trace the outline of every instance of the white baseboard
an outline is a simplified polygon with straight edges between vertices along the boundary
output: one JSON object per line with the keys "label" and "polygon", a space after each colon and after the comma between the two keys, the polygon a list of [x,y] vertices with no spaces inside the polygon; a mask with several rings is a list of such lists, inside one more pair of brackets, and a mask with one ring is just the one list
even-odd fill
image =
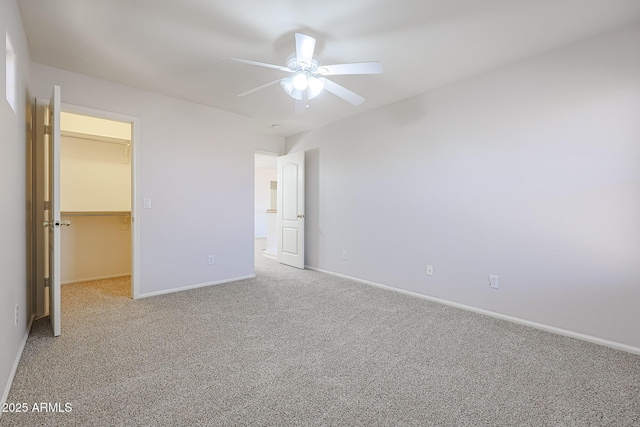
{"label": "white baseboard", "polygon": [[167,294],[199,288],[222,284],[232,282],[256,278],[256,274],[250,275],[216,281],[197,284],[191,285],[154,292],[140,294],[138,298],[144,298],[161,295]]}
{"label": "white baseboard", "polygon": [[272,252],[265,250],[263,252],[263,256],[267,258],[277,260],[277,253]]}
{"label": "white baseboard", "polygon": [[504,320],[569,337],[601,345],[631,353],[640,355],[640,347],[633,346],[580,333],[552,326],[491,311],[446,300],[377,283],[309,266],[305,266],[305,268],[327,274],[355,281],[364,284],[424,299],[438,303]]}
{"label": "white baseboard", "polygon": [[[7,401],[10,390],[22,356],[26,343],[28,339],[33,322],[35,318],[35,314],[32,314],[26,329],[22,342],[14,360],[12,368],[0,402],[0,406],[3,406]],[[0,410],[0,417],[2,413]]]}
{"label": "white baseboard", "polygon": [[97,280],[101,280],[118,278],[122,277],[131,276],[131,272],[127,273],[123,273],[112,275],[100,276],[84,278],[80,279],[76,279],[68,281],[61,282],[61,285],[64,285],[84,282]]}

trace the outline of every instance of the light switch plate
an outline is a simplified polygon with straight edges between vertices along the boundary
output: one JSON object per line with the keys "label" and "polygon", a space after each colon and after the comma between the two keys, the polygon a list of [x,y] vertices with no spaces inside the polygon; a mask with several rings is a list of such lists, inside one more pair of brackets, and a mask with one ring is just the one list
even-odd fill
{"label": "light switch plate", "polygon": [[498,289],[499,287],[499,277],[496,275],[489,275],[490,287],[493,288]]}

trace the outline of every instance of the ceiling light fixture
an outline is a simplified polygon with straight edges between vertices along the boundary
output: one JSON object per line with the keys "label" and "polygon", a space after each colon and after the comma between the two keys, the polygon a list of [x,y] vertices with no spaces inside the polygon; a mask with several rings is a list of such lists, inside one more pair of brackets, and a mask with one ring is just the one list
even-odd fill
{"label": "ceiling light fixture", "polygon": [[309,85],[307,72],[303,69],[299,70],[293,75],[292,79],[292,83],[294,88],[300,91],[302,91],[306,90]]}
{"label": "ceiling light fixture", "polygon": [[[304,73],[300,73],[288,78],[284,78],[280,82],[282,88],[288,95],[297,100],[303,100],[304,96],[308,100],[315,98],[324,90],[324,80]],[[301,82],[302,78],[305,81]],[[300,80],[296,80],[297,77]]]}
{"label": "ceiling light fixture", "polygon": [[280,82],[283,89],[288,95],[297,100],[310,99],[314,98],[320,94],[324,87],[324,83],[314,75],[318,66],[318,61],[309,58],[308,61],[299,61],[295,52],[290,56],[286,64],[293,74],[289,77],[282,79]]}

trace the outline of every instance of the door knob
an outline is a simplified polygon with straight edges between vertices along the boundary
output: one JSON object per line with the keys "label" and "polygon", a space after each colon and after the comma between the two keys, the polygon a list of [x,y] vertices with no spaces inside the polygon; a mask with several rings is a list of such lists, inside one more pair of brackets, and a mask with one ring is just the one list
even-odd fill
{"label": "door knob", "polygon": [[44,221],[42,226],[46,228],[49,227],[71,226],[71,221],[69,220],[62,221],[58,220],[50,222],[48,221]]}
{"label": "door knob", "polygon": [[301,218],[305,218],[305,215],[304,214],[300,214],[296,217]]}

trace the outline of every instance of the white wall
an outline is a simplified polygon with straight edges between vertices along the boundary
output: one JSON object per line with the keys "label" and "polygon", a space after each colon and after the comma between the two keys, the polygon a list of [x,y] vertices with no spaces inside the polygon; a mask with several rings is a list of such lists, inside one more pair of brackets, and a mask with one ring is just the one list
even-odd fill
{"label": "white wall", "polygon": [[[640,132],[640,27],[636,26],[595,40],[541,56],[285,140],[287,152],[307,150],[306,263],[310,266],[631,346],[640,347]],[[489,288],[488,274],[500,275],[500,290]],[[426,264],[434,265],[434,277],[425,276]],[[348,261],[340,260],[341,250],[348,250]]]}
{"label": "white wall", "polygon": [[266,211],[270,209],[271,189],[270,190],[271,181],[277,181],[277,169],[273,168],[263,168],[255,167],[255,214],[254,218],[255,224],[255,238],[264,238],[267,234],[267,216]]}
{"label": "white wall", "polygon": [[[242,116],[68,72],[34,63],[31,68],[33,91],[38,97],[48,97],[54,84],[60,84],[63,103],[123,114],[139,118],[139,207],[137,223],[140,228],[140,293],[147,295],[179,288],[235,279],[253,275],[254,206],[254,150],[282,152],[283,138],[257,134],[251,131],[248,120]],[[142,209],[142,198],[151,198],[152,209]],[[208,255],[215,255],[215,265],[207,265]]]}
{"label": "white wall", "polygon": [[[6,70],[4,53],[0,68],[0,141],[2,141],[2,152],[0,156],[0,194],[2,198],[0,205],[0,217],[5,225],[0,240],[0,391],[3,403],[6,398],[12,373],[17,364],[26,335],[32,308],[27,256],[30,228],[27,220],[30,198],[27,193],[28,136],[31,110],[27,88],[27,79],[30,61],[26,38],[21,19],[15,0],[2,0],[0,4],[0,34],[3,41],[8,32],[17,59],[16,90],[16,112],[13,111],[6,99]],[[18,325],[14,324],[14,310],[17,303],[19,307]]]}

